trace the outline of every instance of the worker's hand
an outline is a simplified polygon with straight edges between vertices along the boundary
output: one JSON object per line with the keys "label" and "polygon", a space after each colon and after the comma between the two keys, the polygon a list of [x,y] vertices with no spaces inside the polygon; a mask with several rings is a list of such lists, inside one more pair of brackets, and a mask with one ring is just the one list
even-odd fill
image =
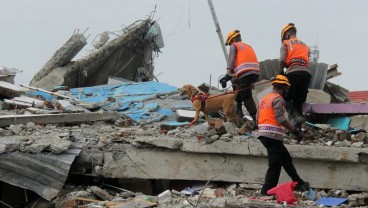
{"label": "worker's hand", "polygon": [[303,140],[303,134],[301,130],[299,129],[294,129],[294,131],[292,131],[292,135],[293,133],[295,135],[298,142],[298,143]]}
{"label": "worker's hand", "polygon": [[227,86],[227,81],[231,80],[232,77],[228,74],[226,74],[226,75],[222,77],[219,81],[221,84],[222,88],[226,88]]}

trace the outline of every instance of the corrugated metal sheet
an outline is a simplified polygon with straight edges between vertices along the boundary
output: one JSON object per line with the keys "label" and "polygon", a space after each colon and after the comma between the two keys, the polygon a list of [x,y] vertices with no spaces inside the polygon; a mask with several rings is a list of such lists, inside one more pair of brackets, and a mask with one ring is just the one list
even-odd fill
{"label": "corrugated metal sheet", "polygon": [[13,152],[0,155],[0,180],[13,185],[19,187],[31,190],[38,194],[45,199],[50,200],[57,196],[58,193],[62,188],[68,175],[70,167],[76,156],[80,153],[80,149],[70,149],[59,155],[49,153],[31,154],[27,154],[19,152]]}
{"label": "corrugated metal sheet", "polygon": [[[323,63],[311,62],[310,64],[310,68],[312,73],[312,77],[310,83],[309,88],[323,90],[324,86],[326,82],[328,66],[328,64]],[[265,79],[269,79],[279,74],[280,69],[279,64],[279,60],[277,59],[271,59],[273,60],[268,60],[262,61],[258,64],[260,64],[260,80]]]}
{"label": "corrugated metal sheet", "polygon": [[364,102],[364,103],[368,102],[368,91],[352,91],[348,93],[348,99],[352,102],[356,102],[356,103],[360,102]]}
{"label": "corrugated metal sheet", "polygon": [[326,82],[327,76],[328,64],[324,63],[311,62],[310,65],[310,70],[312,74],[311,80],[309,86],[309,88],[323,90],[324,87]]}

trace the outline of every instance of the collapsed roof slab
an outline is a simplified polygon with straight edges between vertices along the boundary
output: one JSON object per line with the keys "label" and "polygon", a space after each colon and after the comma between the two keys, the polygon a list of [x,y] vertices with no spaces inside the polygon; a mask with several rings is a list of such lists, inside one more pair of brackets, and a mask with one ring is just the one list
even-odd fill
{"label": "collapsed roof slab", "polygon": [[30,83],[31,86],[38,86],[37,82],[47,75],[54,69],[58,67],[64,66],[70,62],[80,51],[87,43],[86,39],[83,34],[80,34],[76,33],[78,34],[73,34],[63,46],[55,52],[51,59],[46,63],[43,67],[32,79]]}
{"label": "collapsed roof slab", "polygon": [[109,76],[115,76],[129,79],[130,80],[135,80],[134,78],[137,74],[137,68],[142,65],[144,57],[143,52],[144,48],[144,44],[149,44],[149,42],[143,43],[142,39],[147,32],[151,22],[151,18],[132,25],[128,28],[124,28],[127,32],[118,36],[100,48],[93,51],[85,57],[75,62],[72,66],[70,70],[68,70],[64,76],[66,86],[73,87],[92,86],[106,84]]}
{"label": "collapsed roof slab", "polygon": [[[96,168],[99,170],[97,174],[107,178],[130,178],[153,179],[184,180],[208,180],[219,174],[215,180],[220,181],[254,183],[263,183],[264,178],[267,168],[267,154],[265,149],[258,140],[239,142],[231,142],[217,141],[207,145],[201,142],[194,140],[182,140],[182,146],[178,139],[163,136],[152,141],[148,138],[139,138],[139,143],[145,143],[140,147],[134,147],[130,145],[121,144],[119,152],[115,151],[110,151],[106,149],[102,152],[104,160],[101,168]],[[333,147],[317,146],[295,145],[286,145],[292,156],[297,169],[302,178],[310,182],[313,188],[342,189],[349,190],[368,191],[367,171],[368,165],[368,150],[359,148]],[[280,182],[288,181],[291,179],[283,172]],[[176,140],[171,144],[163,145],[165,140]]]}
{"label": "collapsed roof slab", "polygon": [[[35,76],[30,83],[33,86],[50,89],[57,85],[64,85],[71,88],[78,87],[102,85],[107,83],[109,77],[118,77],[133,81],[146,81],[154,79],[153,72],[153,53],[158,52],[160,47],[163,47],[163,40],[159,40],[162,36],[159,27],[157,23],[148,18],[148,19],[136,22],[122,30],[120,34],[115,34],[116,38],[99,46],[82,58],[75,61],[71,60],[74,56],[86,43],[85,39],[81,34],[73,35],[71,39],[60,49],[53,56]],[[153,27],[156,33],[152,34]],[[108,34],[106,31],[104,34]]]}

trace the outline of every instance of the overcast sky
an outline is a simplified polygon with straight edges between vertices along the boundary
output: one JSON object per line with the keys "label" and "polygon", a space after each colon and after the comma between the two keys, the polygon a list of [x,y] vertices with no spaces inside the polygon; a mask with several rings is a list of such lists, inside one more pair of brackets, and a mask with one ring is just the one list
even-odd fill
{"label": "overcast sky", "polygon": [[[178,87],[187,83],[198,85],[209,80],[212,74],[212,84],[216,86],[218,77],[225,73],[226,63],[209,8],[207,0],[60,0],[0,0],[0,66],[22,69],[23,73],[17,75],[16,83],[27,84],[35,74],[69,38],[75,29],[83,31],[89,28],[86,35],[90,34],[87,46],[78,54],[78,58],[87,54],[96,35],[105,31],[117,31],[137,20],[146,19],[157,4],[157,10],[155,17],[161,27],[165,44],[161,54],[155,60],[155,74],[161,82],[165,82]],[[337,63],[342,76],[329,80],[350,90],[368,90],[367,78],[368,74],[367,64],[368,56],[368,30],[367,26],[368,18],[368,1],[359,0],[224,0],[213,0],[214,5],[224,37],[233,29],[238,29],[242,32],[243,41],[252,46],[255,50],[259,60],[279,58],[280,38],[281,29],[289,22],[295,23],[298,30],[298,37],[308,45],[318,45],[320,52],[320,61],[331,65]]]}

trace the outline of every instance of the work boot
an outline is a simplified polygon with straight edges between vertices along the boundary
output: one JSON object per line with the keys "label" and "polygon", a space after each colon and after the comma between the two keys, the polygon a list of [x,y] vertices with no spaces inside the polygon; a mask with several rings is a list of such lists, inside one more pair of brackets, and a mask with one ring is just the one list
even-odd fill
{"label": "work boot", "polygon": [[294,190],[297,191],[303,192],[307,191],[310,187],[310,186],[309,182],[304,182],[304,181],[302,182],[298,182],[296,185]]}
{"label": "work boot", "polygon": [[252,119],[253,119],[254,125],[252,130],[254,130],[258,129],[258,125],[257,116],[255,115],[251,115]]}
{"label": "work boot", "polygon": [[244,114],[242,108],[242,102],[237,102],[237,105],[236,114],[239,115],[240,118],[243,118],[244,116]]}

